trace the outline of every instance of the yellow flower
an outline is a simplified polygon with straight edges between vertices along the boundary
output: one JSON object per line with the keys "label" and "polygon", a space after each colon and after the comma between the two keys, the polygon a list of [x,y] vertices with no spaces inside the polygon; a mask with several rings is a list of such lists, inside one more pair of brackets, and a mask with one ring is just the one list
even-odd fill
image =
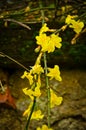
{"label": "yellow flower", "polygon": [[61,105],[61,104],[63,100],[63,98],[56,95],[52,89],[50,89],[51,95],[50,104],[51,102],[51,108],[52,108],[56,105]]}
{"label": "yellow flower", "polygon": [[41,93],[39,86],[39,85],[38,83],[36,88],[35,86],[35,90],[30,89],[26,88],[23,89],[23,93],[24,91],[25,95],[28,95],[31,99],[32,101],[34,96],[36,97],[40,97]]}
{"label": "yellow flower", "polygon": [[48,53],[53,52],[55,49],[55,47],[60,48],[61,48],[61,43],[60,43],[62,40],[62,38],[55,34],[52,34],[49,36],[46,35],[45,32],[50,31],[51,32],[55,30],[53,30],[48,28],[47,25],[48,24],[44,24],[39,33],[39,36],[36,36],[37,44],[41,46],[42,50],[40,51],[44,52],[48,51]]}
{"label": "yellow flower", "polygon": [[50,38],[48,48],[48,53],[53,52],[54,52],[55,48],[55,47],[60,48],[62,47],[60,46],[62,46],[60,42],[62,41],[62,38],[57,35],[53,34],[50,36]]}
{"label": "yellow flower", "polygon": [[54,41],[53,43],[51,39],[49,42],[45,47],[46,48],[43,47],[42,49],[44,52],[47,51],[49,52],[47,53],[54,52],[55,48],[55,46]]}
{"label": "yellow flower", "polygon": [[83,27],[84,27],[84,23],[79,21],[80,20],[76,21],[73,19],[77,16],[72,16],[68,15],[65,21],[65,23],[69,25],[69,27],[74,29],[74,30],[77,34],[81,32]]}
{"label": "yellow flower", "polygon": [[38,127],[37,130],[54,130],[52,128],[48,128],[48,126],[46,125],[42,125],[42,128]]}
{"label": "yellow flower", "polygon": [[31,119],[37,119],[35,120],[43,119],[44,115],[42,114],[41,110],[36,110],[38,111],[34,111],[31,117]]}
{"label": "yellow flower", "polygon": [[69,27],[73,28],[74,30],[77,34],[81,32],[83,27],[84,27],[84,23],[79,21],[72,20],[71,25]]}
{"label": "yellow flower", "polygon": [[41,95],[40,87],[38,83],[37,82],[37,87],[35,87],[35,91],[33,91],[33,96],[38,97],[42,96]]}
{"label": "yellow flower", "polygon": [[49,36],[46,35],[46,34],[42,34],[38,36],[36,36],[37,44],[40,45],[41,45],[42,49],[43,53],[44,52],[48,51],[48,53],[53,52],[55,49],[55,47],[60,48],[61,48],[61,43],[60,42],[62,41],[61,37],[60,37],[57,35],[53,34]]}
{"label": "yellow flower", "polygon": [[43,53],[44,52],[46,52],[48,50],[50,37],[45,34],[41,34],[38,36],[36,36],[37,44],[40,45],[41,45]]}
{"label": "yellow flower", "polygon": [[68,15],[65,21],[65,22],[67,25],[71,24],[72,21],[75,16]]}
{"label": "yellow flower", "polygon": [[34,84],[33,83],[33,76],[30,74],[32,73],[30,73],[26,71],[25,71],[23,75],[20,77],[23,79],[26,77],[29,81],[30,85]]}
{"label": "yellow flower", "polygon": [[40,30],[39,34],[40,33],[41,34],[45,32],[49,31],[49,28],[48,28],[46,23],[45,23]]}
{"label": "yellow flower", "polygon": [[38,77],[38,81],[36,85],[37,85],[34,89],[34,90],[26,88],[23,89],[24,94],[29,96],[31,99],[32,101],[34,99],[34,95],[36,97],[40,97],[41,95],[41,90],[40,89],[41,85],[40,74]]}
{"label": "yellow flower", "polygon": [[40,51],[44,52],[48,51],[49,46],[49,42],[45,43],[42,47],[42,50]]}
{"label": "yellow flower", "polygon": [[32,67],[32,68],[30,72],[33,74],[38,74],[38,75],[42,73],[44,73],[44,71],[42,67],[40,66],[42,65],[36,64]]}
{"label": "yellow flower", "polygon": [[42,47],[49,42],[50,38],[50,37],[45,34],[41,34],[38,36],[36,36],[37,44],[40,45],[42,46],[40,47]]}
{"label": "yellow flower", "polygon": [[24,94],[29,96],[31,99],[32,101],[34,99],[33,94],[33,90],[32,89],[24,88],[23,90]]}
{"label": "yellow flower", "polygon": [[62,79],[60,75],[59,66],[57,65],[55,65],[54,68],[48,68],[48,69],[50,72],[46,75],[50,77],[50,81],[51,80],[54,78],[59,81],[62,81]]}
{"label": "yellow flower", "polygon": [[[45,51],[43,52],[48,51],[48,53],[53,52],[54,52],[55,48],[55,47],[60,48],[61,48],[61,43],[60,42],[62,41],[61,37],[57,36],[59,35],[52,34],[51,36],[50,34],[50,38],[49,41],[42,46],[42,51]],[[48,35],[48,37],[49,37],[49,36]]]}

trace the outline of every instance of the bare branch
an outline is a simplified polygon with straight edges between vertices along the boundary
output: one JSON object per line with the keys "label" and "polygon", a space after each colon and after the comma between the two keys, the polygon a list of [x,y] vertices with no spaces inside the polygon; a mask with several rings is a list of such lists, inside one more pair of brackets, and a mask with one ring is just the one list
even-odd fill
{"label": "bare branch", "polygon": [[16,23],[23,27],[29,29],[27,30],[31,30],[31,28],[25,24],[16,20],[12,19],[4,19],[4,21],[7,21]]}
{"label": "bare branch", "polygon": [[5,57],[9,59],[17,64],[26,70],[29,71],[29,69],[27,68],[19,62],[11,57],[7,55],[2,52],[0,52],[0,55],[1,57]]}

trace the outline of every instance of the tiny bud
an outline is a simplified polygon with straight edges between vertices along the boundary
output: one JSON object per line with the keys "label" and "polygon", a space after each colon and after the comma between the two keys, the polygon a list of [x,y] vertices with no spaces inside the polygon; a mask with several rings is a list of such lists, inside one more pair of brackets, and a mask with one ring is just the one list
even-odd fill
{"label": "tiny bud", "polygon": [[39,45],[35,50],[36,54],[37,53],[39,52],[41,47]]}
{"label": "tiny bud", "polygon": [[62,26],[61,30],[64,31],[67,27],[67,25],[63,25],[65,26]]}
{"label": "tiny bud", "polygon": [[8,23],[9,22],[5,21],[4,26],[7,27],[8,27]]}
{"label": "tiny bud", "polygon": [[25,9],[25,12],[29,12],[30,11],[30,7],[28,5]]}

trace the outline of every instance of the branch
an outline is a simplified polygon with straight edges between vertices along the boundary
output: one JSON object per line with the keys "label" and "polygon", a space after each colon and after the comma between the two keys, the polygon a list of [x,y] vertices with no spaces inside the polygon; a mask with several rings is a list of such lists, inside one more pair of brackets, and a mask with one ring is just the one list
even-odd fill
{"label": "branch", "polygon": [[17,64],[26,70],[28,71],[30,70],[23,65],[11,57],[7,55],[2,52],[0,52],[0,56],[3,57],[5,57],[9,59]]}
{"label": "branch", "polygon": [[25,28],[29,30],[31,30],[31,28],[25,24],[16,20],[12,19],[4,19],[4,21],[7,21],[16,23]]}
{"label": "branch", "polygon": [[[48,71],[47,68],[47,60],[46,53],[44,53],[44,61],[45,75],[45,79],[47,91],[47,95],[48,103],[47,107],[48,109],[48,115],[47,119],[48,123],[48,128],[50,128],[50,93],[49,80],[47,76]],[[42,22],[42,26],[45,22],[44,18],[45,16],[44,10],[41,10]],[[43,5],[42,4],[42,0],[39,0],[39,6],[41,9]]]}
{"label": "branch", "polygon": [[28,117],[26,125],[24,130],[28,130],[29,125],[32,114],[33,113],[36,102],[36,97],[34,97],[33,105],[32,106],[29,117]]}

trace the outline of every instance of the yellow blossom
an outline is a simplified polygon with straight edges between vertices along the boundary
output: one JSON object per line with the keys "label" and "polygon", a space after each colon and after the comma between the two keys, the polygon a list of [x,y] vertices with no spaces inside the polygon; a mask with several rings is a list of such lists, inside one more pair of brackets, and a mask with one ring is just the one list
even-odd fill
{"label": "yellow blossom", "polygon": [[24,88],[23,90],[24,94],[29,96],[31,99],[32,101],[34,99],[33,94],[33,90],[32,89]]}
{"label": "yellow blossom", "polygon": [[63,98],[56,95],[52,89],[50,89],[51,95],[50,104],[51,102],[51,108],[52,108],[56,105],[61,105],[61,104],[63,100]]}
{"label": "yellow blossom", "polygon": [[39,74],[44,73],[44,71],[42,67],[40,66],[42,65],[36,64],[32,67],[32,68],[30,72],[33,74]]}
{"label": "yellow blossom", "polygon": [[40,51],[44,52],[48,51],[48,53],[53,52],[55,50],[55,46],[57,48],[61,48],[61,43],[60,43],[62,40],[63,39],[56,34],[54,34],[54,33],[49,36],[47,36],[45,32],[50,31],[51,32],[55,31],[53,30],[48,28],[47,25],[48,24],[44,24],[39,33],[39,36],[36,36],[37,44],[41,46],[42,50]]}
{"label": "yellow blossom", "polygon": [[38,36],[36,36],[37,44],[40,45],[41,45],[43,53],[44,51],[45,53],[48,49],[50,37],[45,34],[41,34]]}
{"label": "yellow blossom", "polygon": [[54,42],[55,47],[60,48],[61,48],[61,43],[60,43],[62,40],[62,38],[58,36],[58,33],[57,35],[53,34],[52,33],[51,38],[52,44]]}
{"label": "yellow blossom", "polygon": [[33,76],[30,74],[32,73],[30,73],[26,71],[25,71],[23,75],[20,77],[23,79],[26,77],[29,81],[30,85],[34,84],[33,83]]}
{"label": "yellow blossom", "polygon": [[33,91],[33,96],[38,97],[42,96],[41,95],[40,87],[38,83],[37,82],[37,87],[35,87],[35,91]]}
{"label": "yellow blossom", "polygon": [[72,20],[71,25],[69,27],[73,28],[74,30],[77,34],[81,32],[83,27],[84,27],[84,23],[79,21]]}
{"label": "yellow blossom", "polygon": [[73,19],[77,16],[72,16],[68,15],[65,21],[66,24],[70,26],[69,27],[74,29],[74,31],[78,34],[81,32],[83,27],[84,27],[84,23],[79,21],[80,20],[76,21]]}
{"label": "yellow blossom", "polygon": [[[60,42],[62,41],[61,37],[57,36],[59,35],[51,34],[50,36],[50,40],[42,46],[42,51],[45,51],[43,52],[48,51],[48,53],[53,52],[54,52],[55,48],[55,47],[60,48],[61,48],[61,43]],[[49,37],[49,36],[48,35],[48,37]]]}
{"label": "yellow blossom", "polygon": [[40,30],[39,34],[40,33],[41,34],[45,32],[49,31],[49,28],[48,28],[46,23],[45,23]]}
{"label": "yellow blossom", "polygon": [[52,128],[48,128],[48,126],[46,125],[42,125],[42,128],[38,127],[37,130],[54,130]]}
{"label": "yellow blossom", "polygon": [[53,43],[51,39],[49,42],[42,47],[42,51],[44,52],[48,51],[48,53],[53,52],[55,50],[55,46],[54,41]]}
{"label": "yellow blossom", "polygon": [[40,51],[44,52],[48,51],[49,46],[49,42],[48,42],[43,45],[42,46],[42,50]]}
{"label": "yellow blossom", "polygon": [[37,119],[35,120],[43,119],[44,115],[42,114],[41,110],[36,110],[38,111],[34,111],[31,117],[31,119]]}
{"label": "yellow blossom", "polygon": [[48,53],[53,52],[55,49],[56,48],[54,47],[61,48],[62,45],[61,44],[62,38],[55,34],[53,34],[49,36],[46,35],[46,34],[42,34],[36,37],[37,43],[37,44],[41,45],[42,49],[43,53],[44,52],[48,51]]}
{"label": "yellow blossom", "polygon": [[50,37],[45,34],[41,34],[38,36],[36,36],[37,44],[40,45],[42,46],[40,47],[42,47],[49,42],[50,38]]}
{"label": "yellow blossom", "polygon": [[33,100],[34,95],[36,97],[40,97],[41,93],[39,86],[38,85],[40,84],[37,84],[37,87],[35,87],[35,90],[30,89],[26,88],[23,89],[23,91],[25,94],[26,95],[27,95]]}
{"label": "yellow blossom", "polygon": [[51,80],[54,78],[59,81],[62,81],[62,79],[60,75],[59,66],[57,65],[55,65],[54,68],[48,68],[49,72],[49,73],[46,75],[50,77],[50,81]]}
{"label": "yellow blossom", "polygon": [[65,21],[65,22],[67,25],[71,24],[72,21],[75,16],[68,15]]}

